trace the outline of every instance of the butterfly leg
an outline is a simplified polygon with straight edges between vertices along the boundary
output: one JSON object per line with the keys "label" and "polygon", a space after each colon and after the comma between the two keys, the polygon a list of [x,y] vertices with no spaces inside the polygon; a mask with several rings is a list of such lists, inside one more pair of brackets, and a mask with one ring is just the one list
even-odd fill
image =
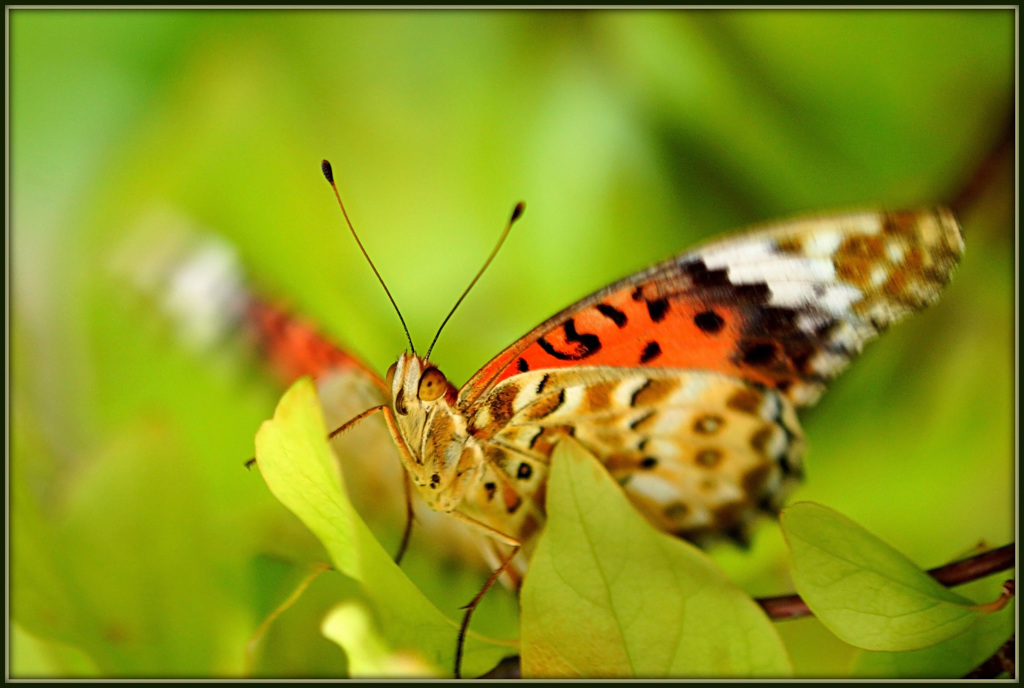
{"label": "butterfly leg", "polygon": [[454,668],[454,678],[461,679],[461,661],[463,653],[465,637],[472,613],[486,593],[500,577],[518,553],[520,546],[517,542],[512,548],[503,563],[495,570],[472,600],[463,608],[465,611],[458,634]]}
{"label": "butterfly leg", "polygon": [[[382,412],[389,432],[392,436],[396,446],[408,466],[416,461],[402,437],[390,407],[386,405],[381,405],[370,408],[354,417],[329,433],[327,437],[330,440],[341,434],[362,420],[376,412]],[[407,548],[411,535],[414,518],[411,483],[408,471],[403,471],[403,475],[406,509],[406,521],[401,541],[397,552],[394,558],[396,564],[400,563]]]}
{"label": "butterfly leg", "polygon": [[[326,439],[330,440],[349,429],[357,423],[376,412],[382,412],[387,418],[387,412],[391,410],[385,405],[379,405],[371,408],[357,415],[329,433]],[[388,423],[389,429],[392,424],[393,421]]]}
{"label": "butterfly leg", "polygon": [[371,408],[359,414],[342,425],[330,432],[327,437],[329,440],[344,432],[360,421],[376,412],[381,412],[385,420],[387,428],[393,439],[396,447],[402,456],[405,466],[417,465],[420,461],[413,455],[399,429],[393,412],[389,405],[379,405]]}
{"label": "butterfly leg", "polygon": [[394,558],[395,564],[400,564],[409,543],[411,536],[415,514],[413,506],[411,481],[407,472],[403,471],[403,477],[406,508],[406,522],[399,548]]}

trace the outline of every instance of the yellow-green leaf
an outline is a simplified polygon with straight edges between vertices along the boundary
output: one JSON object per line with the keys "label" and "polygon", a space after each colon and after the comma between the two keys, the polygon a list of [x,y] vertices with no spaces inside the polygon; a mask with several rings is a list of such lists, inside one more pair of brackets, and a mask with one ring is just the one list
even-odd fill
{"label": "yellow-green leaf", "polygon": [[792,670],[778,635],[761,609],[694,546],[658,531],[642,518],[596,459],[574,442],[561,442],[554,452],[547,496],[548,524],[537,546],[522,592],[521,643],[523,677],[774,677],[788,675]]}
{"label": "yellow-green leaf", "polygon": [[847,518],[828,508],[813,503],[797,503],[785,509],[781,517],[782,528],[790,550],[795,587],[814,614],[840,639],[859,648],[880,651],[902,651],[920,649],[943,641],[964,631],[982,614],[971,601],[945,588],[903,555]]}
{"label": "yellow-green leaf", "polygon": [[439,675],[436,669],[424,663],[417,654],[392,652],[375,626],[368,609],[358,602],[351,600],[338,605],[325,618],[322,627],[323,634],[344,648],[348,658],[350,675],[354,678],[384,678],[400,676],[419,677]]}
{"label": "yellow-green leaf", "polygon": [[[378,542],[347,499],[338,465],[330,452],[319,403],[314,386],[307,378],[296,383],[283,397],[272,420],[264,422],[256,437],[257,463],[271,491],[288,508],[320,539],[337,569],[361,583],[375,604],[382,635],[393,649],[417,651],[424,660],[446,674],[453,670],[458,625],[443,615],[404,574]],[[507,647],[486,642],[476,636],[469,636],[462,668],[466,675],[480,674],[492,667],[507,653]]]}

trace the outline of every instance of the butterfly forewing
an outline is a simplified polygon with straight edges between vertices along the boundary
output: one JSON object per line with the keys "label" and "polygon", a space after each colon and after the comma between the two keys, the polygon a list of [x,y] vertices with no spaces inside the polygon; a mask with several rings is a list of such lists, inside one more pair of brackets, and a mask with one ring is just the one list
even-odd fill
{"label": "butterfly forewing", "polygon": [[776,388],[799,406],[815,402],[827,382],[837,375],[873,336],[888,325],[935,300],[954,269],[964,246],[958,224],[947,210],[937,209],[894,213],[864,213],[807,219],[768,227],[714,242],[613,284],[552,317],[487,364],[461,390],[459,404],[468,414],[484,402],[495,384],[526,371],[576,366],[651,367],[714,371]]}

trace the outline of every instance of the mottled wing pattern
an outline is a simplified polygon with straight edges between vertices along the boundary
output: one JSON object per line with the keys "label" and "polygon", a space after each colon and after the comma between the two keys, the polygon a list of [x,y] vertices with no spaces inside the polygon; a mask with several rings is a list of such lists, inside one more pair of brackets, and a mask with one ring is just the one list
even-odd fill
{"label": "mottled wing pattern", "polygon": [[964,247],[957,220],[945,208],[891,213],[874,212],[813,218],[768,227],[720,240],[612,284],[549,319],[487,364],[461,389],[459,405],[470,416],[501,381],[526,371],[574,366],[654,367],[713,371],[772,386],[799,406],[810,405],[868,341],[892,323],[935,300],[951,274]]}
{"label": "mottled wing pattern", "polygon": [[500,382],[490,400],[470,421],[469,432],[484,444],[490,479],[481,482],[481,492],[467,499],[474,516],[488,523],[505,523],[522,542],[528,542],[543,519],[544,486],[551,451],[561,438],[571,436],[599,458],[643,514],[662,530],[697,542],[722,533],[744,541],[747,526],[757,511],[776,512],[788,488],[800,477],[803,440],[792,405],[779,392],[716,373],[653,368],[635,369],[585,366],[573,369],[552,369],[521,374]]}

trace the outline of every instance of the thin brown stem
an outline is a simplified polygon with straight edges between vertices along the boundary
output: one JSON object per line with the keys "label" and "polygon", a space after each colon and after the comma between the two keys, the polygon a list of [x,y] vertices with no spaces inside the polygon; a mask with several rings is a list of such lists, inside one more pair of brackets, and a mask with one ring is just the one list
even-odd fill
{"label": "thin brown stem", "polygon": [[286,600],[271,612],[263,621],[245,646],[245,661],[249,673],[254,665],[256,647],[261,639],[265,636],[269,628],[278,617],[293,606],[311,584],[324,572],[333,569],[331,565],[324,563],[315,564],[312,571],[302,579]]}

